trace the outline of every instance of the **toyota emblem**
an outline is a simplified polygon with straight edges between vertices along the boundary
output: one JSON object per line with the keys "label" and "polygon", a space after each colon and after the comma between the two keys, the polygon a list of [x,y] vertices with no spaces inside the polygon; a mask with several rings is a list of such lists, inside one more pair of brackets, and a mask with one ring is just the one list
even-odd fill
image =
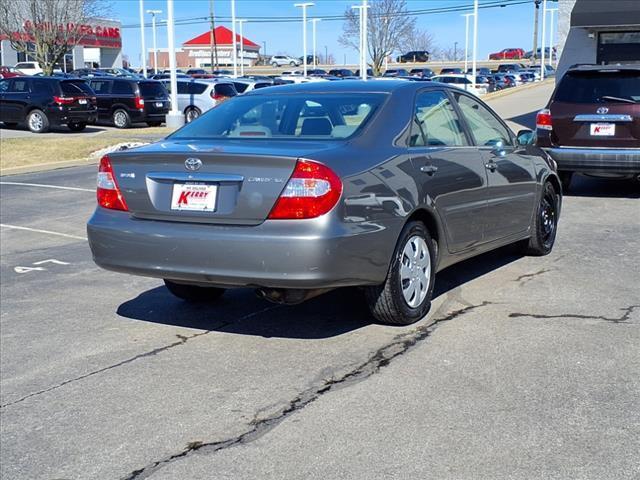
{"label": "toyota emblem", "polygon": [[608,113],[609,109],[606,107],[599,107],[596,112],[598,114],[603,115]]}
{"label": "toyota emblem", "polygon": [[187,158],[185,161],[185,168],[190,171],[195,171],[199,170],[202,166],[202,161],[198,158]]}

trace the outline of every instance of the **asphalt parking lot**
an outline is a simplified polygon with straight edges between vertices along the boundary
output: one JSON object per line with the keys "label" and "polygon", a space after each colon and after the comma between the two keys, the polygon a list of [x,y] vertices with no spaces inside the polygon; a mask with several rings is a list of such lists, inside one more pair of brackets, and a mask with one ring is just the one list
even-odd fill
{"label": "asphalt parking lot", "polygon": [[[92,264],[84,226],[94,207],[95,168],[86,166],[0,178],[1,223],[0,414],[2,479],[325,479],[330,478],[529,479],[628,479],[640,477],[640,205],[640,193],[632,183],[579,178],[565,198],[555,250],[547,257],[522,257],[509,247],[451,267],[438,275],[434,303],[429,317],[410,327],[393,328],[373,324],[357,289],[335,291],[295,307],[276,306],[257,299],[251,290],[231,290],[218,305],[188,305],[170,296],[161,281],[106,272]],[[525,125],[544,99],[540,92],[527,100],[505,97],[495,110],[516,124]]]}

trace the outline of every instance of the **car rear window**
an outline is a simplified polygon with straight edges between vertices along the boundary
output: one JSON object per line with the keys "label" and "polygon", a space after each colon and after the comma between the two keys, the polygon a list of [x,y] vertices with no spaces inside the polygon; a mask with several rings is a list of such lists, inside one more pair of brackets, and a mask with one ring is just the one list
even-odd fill
{"label": "car rear window", "polygon": [[152,82],[142,82],[139,84],[141,96],[143,97],[150,96],[148,97],[166,96],[167,92],[164,86],[159,82],[154,81]]}
{"label": "car rear window", "polygon": [[63,94],[64,95],[76,96],[81,95],[86,95],[90,96],[94,95],[94,91],[91,88],[86,82],[82,81],[65,81],[60,83],[60,87]]}
{"label": "car rear window", "polygon": [[640,71],[586,71],[584,72],[568,72],[562,79],[555,94],[554,101],[572,103],[600,103],[613,101],[602,97],[615,97],[628,99],[640,103]]}
{"label": "car rear window", "polygon": [[233,84],[225,83],[220,83],[215,85],[215,90],[217,94],[222,95],[228,97],[233,97],[237,95],[238,93],[236,89]]}
{"label": "car rear window", "polygon": [[212,109],[195,122],[189,124],[170,136],[175,139],[210,139],[233,138],[260,139],[342,139],[350,137],[365,125],[383,102],[387,95],[380,93],[362,94],[358,93],[346,94],[309,94],[280,95],[268,94],[240,96],[225,102]]}
{"label": "car rear window", "polygon": [[247,89],[249,85],[245,83],[238,82],[234,82],[234,85],[238,93],[242,93]]}

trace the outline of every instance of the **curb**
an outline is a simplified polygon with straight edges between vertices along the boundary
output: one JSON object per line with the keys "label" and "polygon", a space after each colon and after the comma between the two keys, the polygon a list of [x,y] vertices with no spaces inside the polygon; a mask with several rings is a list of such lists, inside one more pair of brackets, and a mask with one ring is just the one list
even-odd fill
{"label": "curb", "polygon": [[542,86],[551,83],[555,79],[545,79],[544,81],[532,83],[518,87],[506,89],[484,95],[480,100],[487,101],[508,96],[515,93],[520,92]]}
{"label": "curb", "polygon": [[72,160],[61,162],[50,162],[32,165],[15,167],[4,168],[0,170],[0,177],[13,175],[33,173],[45,171],[54,170],[79,166],[86,166],[97,165],[97,160],[81,159]]}

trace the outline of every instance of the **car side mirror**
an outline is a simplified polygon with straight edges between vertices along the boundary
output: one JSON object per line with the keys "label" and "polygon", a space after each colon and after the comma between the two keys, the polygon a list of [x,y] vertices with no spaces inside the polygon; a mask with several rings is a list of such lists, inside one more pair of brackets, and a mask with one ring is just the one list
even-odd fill
{"label": "car side mirror", "polygon": [[534,139],[534,132],[530,130],[524,129],[526,130],[520,130],[517,135],[517,141],[519,145],[524,146],[532,144]]}

